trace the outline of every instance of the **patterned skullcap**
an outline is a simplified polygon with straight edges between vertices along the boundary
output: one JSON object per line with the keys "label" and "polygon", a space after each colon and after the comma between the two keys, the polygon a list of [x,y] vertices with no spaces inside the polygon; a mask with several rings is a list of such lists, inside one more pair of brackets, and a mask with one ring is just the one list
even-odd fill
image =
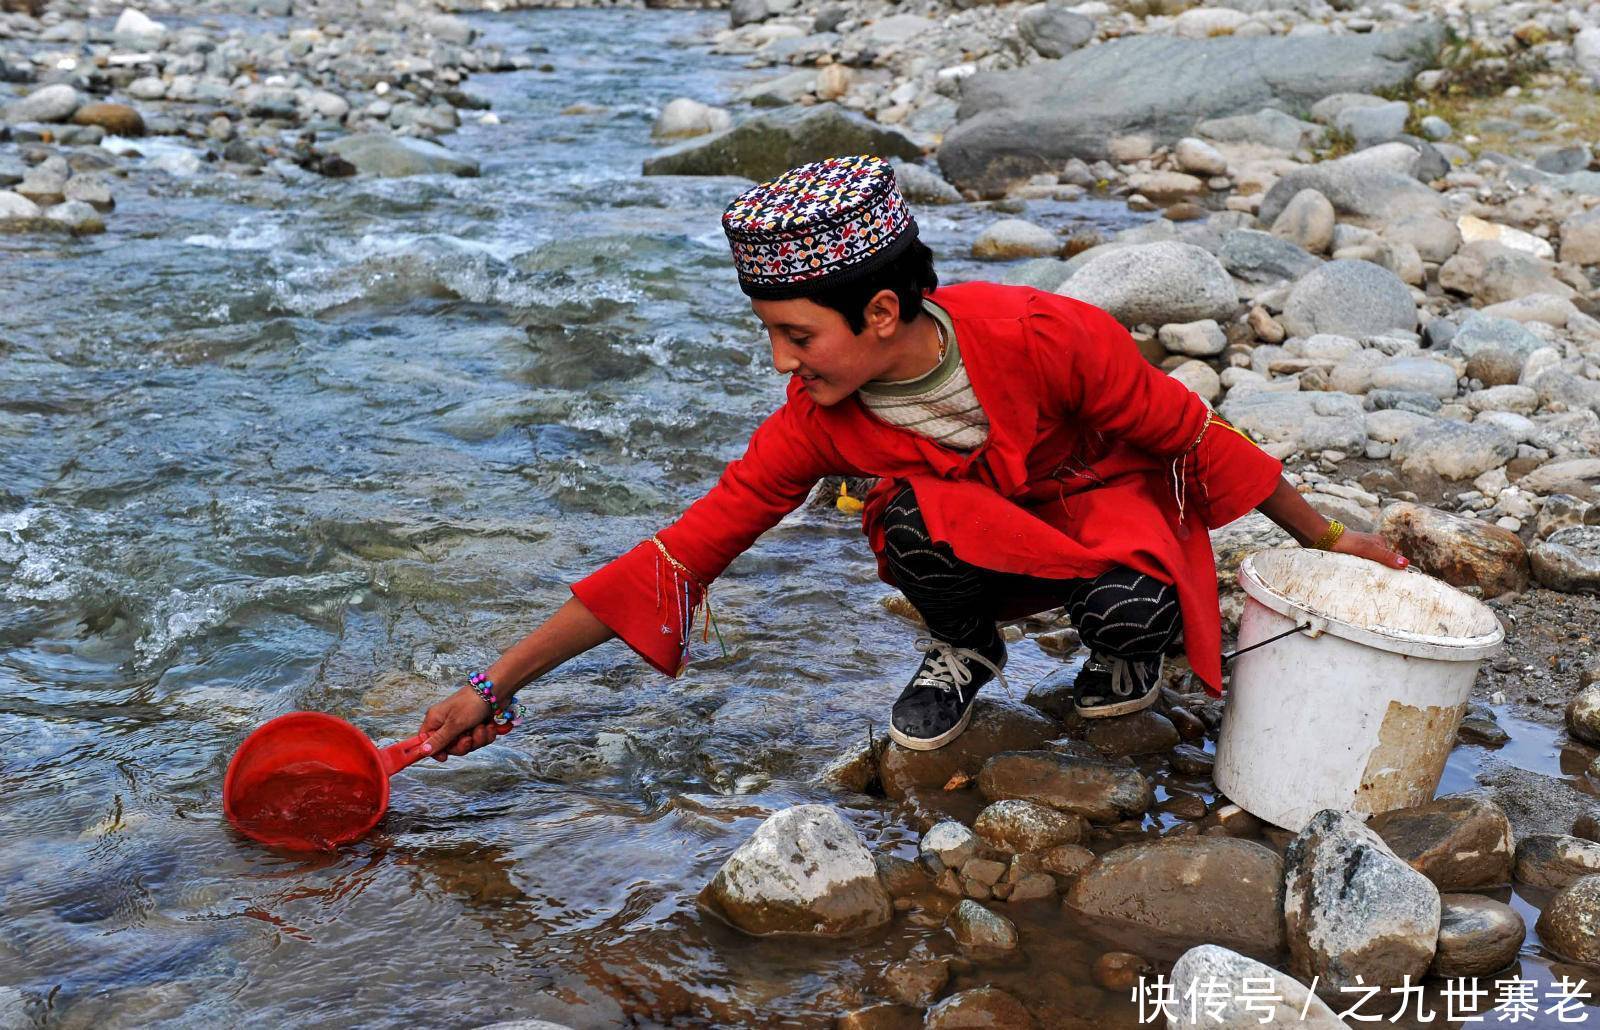
{"label": "patterned skullcap", "polygon": [[854,280],[897,258],[917,237],[917,228],[888,163],[872,155],[832,158],[794,168],[741,194],[725,211],[722,221],[744,293],[758,299],[790,299]]}

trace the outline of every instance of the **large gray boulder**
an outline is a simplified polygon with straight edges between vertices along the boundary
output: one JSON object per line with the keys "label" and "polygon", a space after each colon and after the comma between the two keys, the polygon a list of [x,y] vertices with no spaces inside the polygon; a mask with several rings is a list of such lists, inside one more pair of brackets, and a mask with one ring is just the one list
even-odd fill
{"label": "large gray boulder", "polygon": [[1255,391],[1241,394],[1231,393],[1218,410],[1223,416],[1259,443],[1290,443],[1298,450],[1313,452],[1330,449],[1360,453],[1366,446],[1366,413],[1360,398],[1339,392],[1292,392]]}
{"label": "large gray boulder", "polygon": [[1105,159],[1110,138],[1138,131],[1166,143],[1190,134],[1200,120],[1255,112],[1265,107],[1302,108],[1333,92],[1364,92],[1405,85],[1433,60],[1443,42],[1442,28],[1430,22],[1395,31],[1362,35],[1189,39],[1152,35],[1127,36],[1073,52],[1058,61],[1037,63],[1020,69],[975,74],[964,81],[957,125],[946,137],[938,158],[947,180],[990,193],[1038,172],[1053,171],[1069,158]]}
{"label": "large gray boulder", "polygon": [[1193,244],[1165,241],[1120,248],[1087,261],[1056,291],[1102,308],[1125,325],[1190,322],[1208,319],[1223,321],[1231,318],[1239,300],[1227,271],[1213,254]]}
{"label": "large gray boulder", "polygon": [[356,167],[358,173],[383,177],[400,177],[442,174],[475,178],[479,173],[479,165],[475,160],[453,152],[437,143],[423,139],[375,134],[359,134],[334,140],[325,147],[327,151],[348,161]]}
{"label": "large gray boulder", "polygon": [[1438,282],[1445,289],[1471,296],[1486,304],[1494,304],[1518,299],[1536,293],[1552,294],[1570,301],[1575,295],[1573,288],[1555,277],[1548,263],[1528,253],[1512,249],[1494,241],[1477,241],[1466,244],[1440,268]]}
{"label": "large gray boulder", "polygon": [[1368,261],[1336,260],[1317,266],[1296,282],[1290,292],[1280,322],[1291,335],[1304,336],[1326,333],[1355,337],[1378,335],[1389,329],[1413,330],[1417,322],[1417,307],[1405,283],[1391,271]]}
{"label": "large gray boulder", "polygon": [[1517,455],[1517,442],[1514,436],[1502,428],[1487,424],[1436,420],[1411,431],[1394,445],[1391,456],[1408,474],[1431,473],[1453,480],[1471,479],[1504,465]]}
{"label": "large gray boulder", "polygon": [[1375,229],[1394,219],[1424,211],[1446,219],[1443,198],[1416,178],[1418,155],[1403,143],[1390,143],[1341,158],[1301,167],[1281,177],[1263,198],[1258,217],[1265,224],[1271,224],[1301,190],[1312,189],[1324,195],[1344,219],[1365,223]]}
{"label": "large gray boulder", "polygon": [[803,805],[774,813],[730,856],[701,895],[703,901],[739,929],[752,934],[797,933],[833,936],[879,926],[891,919],[891,899],[879,879],[873,858],[855,829],[831,808],[822,805]]}
{"label": "large gray boulder", "polygon": [[1316,976],[1327,989],[1357,986],[1357,976],[1363,984],[1389,987],[1423,978],[1433,960],[1441,921],[1440,893],[1430,881],[1395,855],[1377,834],[1351,815],[1332,810],[1319,812],[1285,850],[1284,916],[1293,973],[1304,980]]}
{"label": "large gray boulder", "polygon": [[918,159],[922,150],[901,132],[881,126],[831,103],[810,107],[785,108],[746,120],[720,133],[693,139],[645,160],[643,173],[654,175],[731,175],[759,181],[776,177],[789,168],[830,157],[869,153],[885,158]]}

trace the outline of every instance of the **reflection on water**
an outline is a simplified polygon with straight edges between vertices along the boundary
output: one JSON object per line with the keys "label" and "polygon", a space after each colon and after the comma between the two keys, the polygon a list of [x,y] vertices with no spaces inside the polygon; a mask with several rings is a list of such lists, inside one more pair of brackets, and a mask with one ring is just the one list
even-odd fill
{"label": "reflection on water", "polygon": [[[548,47],[559,72],[475,78],[505,124],[465,127],[451,143],[484,159],[482,179],[390,181],[199,177],[177,184],[138,170],[122,184],[108,234],[79,242],[0,236],[0,382],[0,888],[0,985],[22,988],[32,1014],[61,1026],[334,1024],[467,1026],[535,1015],[583,1026],[667,1022],[820,1025],[875,996],[876,975],[892,957],[950,952],[949,942],[907,919],[862,942],[749,941],[702,913],[693,899],[723,859],[772,809],[812,799],[835,802],[878,849],[911,855],[915,837],[886,804],[832,797],[810,782],[818,768],[881,721],[912,660],[912,633],[880,608],[881,587],[853,521],[829,509],[803,509],[765,537],[719,584],[719,615],[729,651],[670,683],[612,644],[526,689],[529,724],[466,761],[419,764],[393,780],[389,816],[360,844],[320,857],[268,851],[228,831],[219,813],[226,760],[250,729],[291,709],[327,710],[385,739],[412,735],[426,706],[561,604],[570,582],[659,527],[710,484],[784,390],[725,256],[716,218],[739,181],[639,177],[653,109],[675,95],[717,102],[753,73],[658,40],[719,28],[726,14],[596,11],[487,16],[478,21],[505,48]],[[1027,957],[1012,967],[957,965],[954,987],[1001,983],[1058,1026],[1133,1025],[1133,1006],[1091,986],[1095,938],[1049,909],[1017,909]],[[961,256],[994,213],[966,206],[918,213],[948,280],[982,274]],[[1117,224],[1123,207],[1096,201],[1030,208],[1030,218]],[[1026,643],[1010,659],[1019,683],[1042,677],[1055,662]],[[596,105],[564,115],[576,94]]]}

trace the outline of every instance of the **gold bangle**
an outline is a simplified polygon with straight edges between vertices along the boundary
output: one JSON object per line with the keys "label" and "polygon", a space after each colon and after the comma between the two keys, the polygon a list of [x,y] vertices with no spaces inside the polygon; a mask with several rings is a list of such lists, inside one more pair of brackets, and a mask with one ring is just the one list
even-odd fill
{"label": "gold bangle", "polygon": [[1310,546],[1314,549],[1323,550],[1331,550],[1336,542],[1341,538],[1347,528],[1339,520],[1330,520],[1327,528],[1321,536]]}

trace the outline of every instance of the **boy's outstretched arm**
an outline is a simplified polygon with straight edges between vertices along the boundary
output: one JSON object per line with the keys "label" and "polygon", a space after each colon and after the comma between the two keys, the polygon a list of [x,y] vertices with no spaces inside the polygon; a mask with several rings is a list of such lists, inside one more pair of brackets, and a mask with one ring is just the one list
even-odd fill
{"label": "boy's outstretched arm", "polygon": [[[1312,507],[1287,480],[1281,478],[1272,494],[1258,506],[1259,510],[1303,546],[1308,546],[1319,540],[1330,527],[1329,521]],[[1348,530],[1339,536],[1330,549],[1336,552],[1360,556],[1394,568],[1404,568],[1409,564],[1407,559],[1391,548],[1376,534]]]}
{"label": "boy's outstretched arm", "polygon": [[[574,657],[612,638],[615,634],[575,597],[571,597],[555,614],[505,652],[486,672],[502,702],[508,701],[519,688]],[[428,710],[419,730],[431,736],[425,748],[440,762],[449,755],[460,756],[490,743],[496,736],[488,720],[489,706],[469,686],[465,686]]]}

